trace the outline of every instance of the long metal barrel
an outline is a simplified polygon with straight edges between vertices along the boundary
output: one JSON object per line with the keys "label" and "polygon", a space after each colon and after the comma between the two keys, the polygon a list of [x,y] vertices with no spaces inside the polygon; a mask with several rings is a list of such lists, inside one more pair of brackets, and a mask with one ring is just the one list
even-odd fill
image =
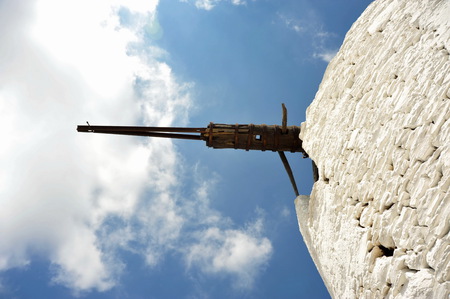
{"label": "long metal barrel", "polygon": [[154,137],[167,138],[185,139],[192,140],[205,140],[201,135],[185,134],[177,134],[180,133],[201,133],[207,130],[204,128],[192,128],[170,127],[146,127],[124,126],[100,126],[82,125],[77,126],[77,131],[80,132],[94,133],[111,134]]}

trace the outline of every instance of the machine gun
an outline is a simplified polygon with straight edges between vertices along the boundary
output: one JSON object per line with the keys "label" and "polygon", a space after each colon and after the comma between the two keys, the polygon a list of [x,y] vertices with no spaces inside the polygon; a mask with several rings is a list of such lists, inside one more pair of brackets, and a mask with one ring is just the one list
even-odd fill
{"label": "machine gun", "polygon": [[309,157],[302,147],[302,142],[299,137],[300,127],[296,126],[287,126],[287,110],[284,104],[282,104],[283,113],[282,126],[276,125],[232,124],[216,124],[211,122],[207,127],[150,127],[128,126],[102,126],[80,125],[76,128],[78,132],[98,133],[140,136],[182,139],[195,140],[201,140],[205,141],[207,146],[218,149],[229,148],[249,150],[273,151],[278,153],[288,174],[296,196],[299,195],[296,183],[290,166],[284,152],[286,151],[303,153],[304,158]]}

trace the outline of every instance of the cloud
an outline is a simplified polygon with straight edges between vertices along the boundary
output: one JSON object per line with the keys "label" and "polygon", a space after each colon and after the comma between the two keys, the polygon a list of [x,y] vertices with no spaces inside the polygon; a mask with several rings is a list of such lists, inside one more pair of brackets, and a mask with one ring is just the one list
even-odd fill
{"label": "cloud", "polygon": [[315,51],[312,58],[320,59],[325,62],[328,63],[335,57],[339,49],[330,45],[337,35],[331,32],[328,32],[320,28],[323,26],[321,26],[314,32],[314,45]]}
{"label": "cloud", "polygon": [[229,2],[234,5],[245,5],[247,2],[244,0],[182,0],[183,2],[187,2],[191,3],[193,2],[195,6],[199,9],[210,10],[212,9],[221,2],[225,1],[228,2]]}
{"label": "cloud", "polygon": [[216,274],[218,273],[231,275],[234,279],[234,287],[241,289],[248,289],[252,287],[255,278],[268,262],[273,250],[270,242],[267,238],[261,237],[261,227],[262,219],[258,219],[244,230],[228,229],[223,229],[216,227],[210,227],[196,234],[197,242],[188,248],[186,255],[186,261],[189,267],[195,266],[200,268],[203,272]]}
{"label": "cloud", "polygon": [[[29,265],[36,255],[47,258],[51,265],[52,281],[70,288],[76,293],[95,290],[104,291],[116,286],[125,267],[118,252],[125,250],[142,256],[150,267],[160,263],[168,252],[175,252],[186,243],[188,248],[208,247],[207,241],[197,236],[205,230],[221,257],[209,256],[205,260],[191,254],[190,264],[206,271],[225,272],[244,279],[249,284],[262,266],[269,259],[271,251],[270,241],[263,237],[263,229],[229,229],[230,220],[209,208],[208,187],[215,182],[199,180],[193,196],[189,198],[179,192],[183,166],[171,140],[105,135],[83,134],[75,132],[75,125],[88,120],[93,124],[140,125],[166,126],[186,124],[192,101],[190,94],[193,84],[178,81],[168,65],[158,60],[165,51],[142,42],[147,26],[155,21],[157,1],[61,1],[55,0],[21,1],[6,0],[0,2],[0,70],[0,132],[2,139],[0,166],[0,271]],[[133,22],[124,22],[119,14],[125,9],[133,15]]]}
{"label": "cloud", "polygon": [[338,36],[334,33],[323,30],[323,24],[320,23],[316,15],[313,11],[309,11],[303,20],[297,17],[290,17],[289,15],[278,12],[277,15],[279,19],[288,29],[293,31],[304,38],[308,39],[313,51],[312,57],[316,59],[320,59],[328,63],[336,55],[337,51],[334,47],[330,46],[334,41],[334,39]]}
{"label": "cloud", "polygon": [[193,170],[194,177],[196,177],[196,193],[192,199],[186,201],[182,208],[185,213],[186,219],[189,219],[185,232],[188,236],[183,242],[183,246],[178,249],[184,259],[188,269],[194,270],[198,269],[204,274],[216,277],[224,275],[232,279],[234,288],[247,290],[253,287],[254,281],[266,266],[273,252],[271,241],[264,236],[264,211],[257,209],[255,220],[240,228],[235,228],[233,222],[209,207],[210,190],[214,190],[216,185],[220,180],[217,174],[209,175],[209,180],[201,179],[205,175],[201,175],[202,170],[200,165],[196,164]]}
{"label": "cloud", "polygon": [[[107,219],[117,217],[125,220],[135,215],[145,189],[152,188],[160,195],[173,185],[176,179],[174,162],[176,155],[171,142],[122,137],[89,136],[76,133],[75,126],[88,119],[93,123],[133,125],[139,121],[156,125],[185,122],[190,100],[186,85],[176,81],[168,66],[149,57],[136,45],[130,50],[130,44],[139,42],[140,29],[155,11],[157,2],[147,1],[145,7],[136,2],[124,1],[126,6],[142,19],[142,24],[131,29],[120,27],[117,11],[122,4],[105,1],[41,1],[32,2],[2,1],[0,11],[2,43],[0,50],[0,82],[1,135],[5,136],[1,148],[0,191],[2,208],[0,212],[0,270],[29,265],[31,256],[37,253],[48,257],[55,270],[54,281],[76,290],[107,290],[116,283],[115,272],[120,271],[120,261],[115,260],[112,253],[105,251],[104,241],[97,233],[102,230]],[[140,83],[141,93],[135,91]]]}
{"label": "cloud", "polygon": [[315,53],[313,55],[314,58],[318,58],[322,60],[327,63],[329,63],[336,55],[338,51],[339,50],[324,50],[323,52]]}
{"label": "cloud", "polygon": [[288,29],[292,30],[298,33],[302,33],[306,31],[305,25],[303,25],[301,21],[298,19],[286,16],[286,15],[279,13],[277,15]]}
{"label": "cloud", "polygon": [[288,219],[291,215],[291,211],[287,206],[283,206],[280,212],[280,215],[282,219]]}

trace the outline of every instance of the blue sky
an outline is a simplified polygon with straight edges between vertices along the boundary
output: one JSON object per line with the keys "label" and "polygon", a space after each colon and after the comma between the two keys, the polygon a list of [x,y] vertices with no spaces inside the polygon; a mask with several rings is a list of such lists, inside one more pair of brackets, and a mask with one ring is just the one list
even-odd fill
{"label": "blue sky", "polygon": [[[277,153],[209,149],[203,142],[159,140],[135,137],[76,134],[75,127],[87,120],[93,125],[206,126],[209,122],[228,123],[281,124],[281,102],[287,105],[289,125],[298,125],[305,120],[305,110],[313,99],[329,60],[339,48],[347,31],[371,1],[227,0],[95,1],[28,0],[24,1],[0,0],[0,113],[0,132],[4,137],[0,151],[0,298],[330,298],[299,234],[293,201],[295,196]],[[309,194],[312,187],[311,160],[287,153],[301,194]]]}

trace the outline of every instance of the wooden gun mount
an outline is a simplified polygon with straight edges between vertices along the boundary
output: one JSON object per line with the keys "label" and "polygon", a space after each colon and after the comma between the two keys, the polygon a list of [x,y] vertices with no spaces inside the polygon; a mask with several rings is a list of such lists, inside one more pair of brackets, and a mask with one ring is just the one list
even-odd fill
{"label": "wooden gun mount", "polygon": [[286,127],[284,134],[281,127],[277,125],[272,125],[236,124],[234,125],[210,123],[205,133],[202,133],[202,137],[206,140],[206,146],[216,148],[229,148],[250,150],[273,151],[280,151],[301,152],[305,153],[302,147],[302,141],[299,139],[300,127],[294,126]]}
{"label": "wooden gun mount", "polygon": [[304,158],[309,157],[302,147],[302,142],[299,137],[300,127],[296,126],[287,126],[287,111],[283,103],[283,117],[282,126],[274,125],[234,124],[235,125],[223,124],[215,124],[211,122],[206,128],[198,127],[193,128],[175,127],[148,127],[126,126],[91,126],[90,124],[77,126],[77,131],[81,132],[111,134],[141,136],[181,139],[194,140],[201,140],[205,141],[207,146],[219,149],[226,148],[243,149],[247,151],[252,150],[259,150],[264,151],[268,150],[278,152],[293,186],[296,196],[299,195],[291,169],[284,153],[286,151],[303,153]]}

